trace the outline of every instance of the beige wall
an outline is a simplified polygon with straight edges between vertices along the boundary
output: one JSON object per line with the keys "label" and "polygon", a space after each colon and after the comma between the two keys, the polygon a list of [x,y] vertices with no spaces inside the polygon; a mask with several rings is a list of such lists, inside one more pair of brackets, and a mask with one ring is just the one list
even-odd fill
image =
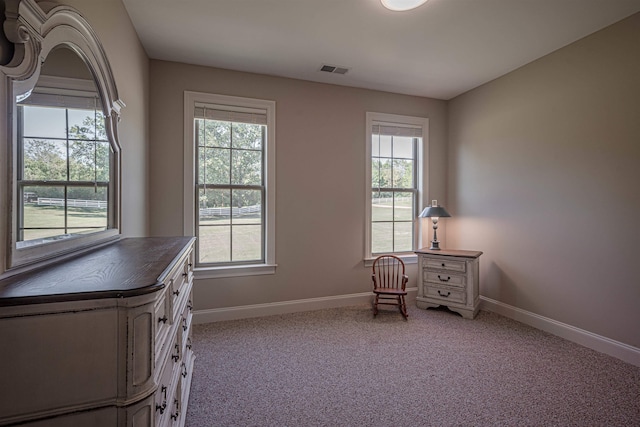
{"label": "beige wall", "polygon": [[[150,157],[150,222],[152,235],[181,235],[183,231],[183,94],[185,90],[271,100],[276,101],[276,252],[278,268],[275,275],[209,280],[196,280],[194,302],[198,310],[365,292],[370,290],[370,271],[363,267],[365,182],[365,113],[369,111],[427,117],[430,121],[429,197],[445,198],[446,136],[446,103],[442,101],[282,78],[151,60],[150,107],[151,130]],[[415,287],[415,264],[411,276]]]}
{"label": "beige wall", "polygon": [[149,61],[121,0],[63,0],[62,3],[72,6],[81,12],[96,32],[103,45],[112,68],[120,98],[127,105],[122,111],[119,129],[122,152],[122,231],[127,237],[148,235],[148,194],[147,187],[148,165],[148,95]]}
{"label": "beige wall", "polygon": [[481,295],[640,348],[640,276],[637,257],[640,240],[640,106],[640,13],[631,17],[451,101],[449,107],[449,205],[454,216],[450,221],[447,237],[450,246],[484,251],[481,263]]}

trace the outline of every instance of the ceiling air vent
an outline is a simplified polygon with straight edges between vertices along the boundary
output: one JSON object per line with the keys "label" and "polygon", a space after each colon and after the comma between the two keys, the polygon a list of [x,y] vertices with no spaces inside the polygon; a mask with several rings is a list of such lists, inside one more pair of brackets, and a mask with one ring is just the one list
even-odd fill
{"label": "ceiling air vent", "polygon": [[344,67],[335,66],[331,65],[326,65],[326,64],[321,66],[320,71],[337,74],[346,74],[349,70],[348,68]]}

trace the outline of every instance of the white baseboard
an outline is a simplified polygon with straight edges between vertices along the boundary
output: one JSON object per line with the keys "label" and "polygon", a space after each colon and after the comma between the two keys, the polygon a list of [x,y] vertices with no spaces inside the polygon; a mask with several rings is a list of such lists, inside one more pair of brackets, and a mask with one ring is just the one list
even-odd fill
{"label": "white baseboard", "polygon": [[[362,293],[332,296],[288,301],[211,309],[203,310],[194,310],[193,317],[193,323],[198,324],[229,320],[284,314],[298,312],[331,308],[368,303],[372,302],[373,294],[371,291]],[[407,288],[408,295],[407,299],[408,303],[414,300],[417,293],[417,287],[413,288]]]}
{"label": "white baseboard", "polygon": [[634,365],[640,367],[640,349],[593,333],[525,310],[485,297],[481,297],[481,309],[493,312],[555,335],[605,354],[612,356]]}

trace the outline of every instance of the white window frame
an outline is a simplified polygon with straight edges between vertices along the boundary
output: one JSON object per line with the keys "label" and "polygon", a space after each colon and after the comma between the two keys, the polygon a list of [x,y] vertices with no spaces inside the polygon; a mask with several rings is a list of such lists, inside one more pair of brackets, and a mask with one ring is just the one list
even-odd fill
{"label": "white window frame", "polygon": [[195,116],[194,107],[196,103],[211,104],[238,108],[261,109],[267,111],[267,124],[264,165],[265,205],[264,231],[265,235],[265,249],[264,263],[217,266],[197,267],[194,274],[196,278],[216,278],[257,275],[274,274],[277,266],[275,252],[275,155],[276,149],[275,126],[276,120],[275,115],[276,109],[275,101],[221,95],[189,91],[184,91],[184,212],[183,223],[185,236],[196,236],[195,206],[196,172],[194,120]]}
{"label": "white window frame", "polygon": [[[425,205],[425,200],[428,200],[425,189],[427,188],[425,181],[427,174],[429,122],[428,118],[372,112],[366,112],[366,140],[365,145],[366,159],[365,218],[364,267],[370,267],[375,257],[371,252],[372,202],[372,128],[374,122],[386,123],[391,125],[420,127],[422,131],[422,144],[418,143],[416,156],[417,164],[416,184],[417,190],[416,203],[414,215],[416,219],[414,223],[414,251],[422,247],[422,222],[417,218],[420,207]],[[399,257],[406,263],[410,264],[417,263],[417,255],[412,252],[397,252],[393,254]]]}

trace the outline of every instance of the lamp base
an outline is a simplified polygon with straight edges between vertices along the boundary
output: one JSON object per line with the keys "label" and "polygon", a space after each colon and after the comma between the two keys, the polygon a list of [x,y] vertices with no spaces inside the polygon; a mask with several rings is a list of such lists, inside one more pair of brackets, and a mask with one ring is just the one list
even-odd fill
{"label": "lamp base", "polygon": [[431,248],[430,246],[429,250],[440,250],[441,248],[439,246],[439,241],[434,241],[436,240],[432,241],[431,242]]}

